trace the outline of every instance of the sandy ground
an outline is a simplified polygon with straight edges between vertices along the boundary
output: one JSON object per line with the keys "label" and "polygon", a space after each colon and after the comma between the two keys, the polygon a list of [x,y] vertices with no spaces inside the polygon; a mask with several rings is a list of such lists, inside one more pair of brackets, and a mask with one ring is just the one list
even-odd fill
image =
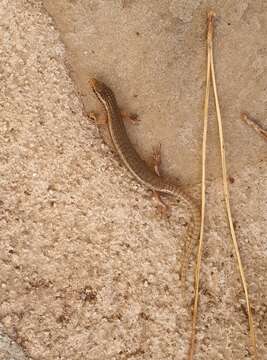
{"label": "sandy ground", "polygon": [[[0,359],[32,359],[146,360],[185,359],[190,331],[189,307],[192,300],[193,260],[190,266],[187,290],[182,288],[177,275],[189,211],[182,206],[173,206],[169,221],[155,216],[155,204],[147,190],[137,184],[103,142],[95,126],[87,118],[86,111],[100,108],[85,84],[89,76],[95,74],[113,86],[123,107],[139,114],[142,123],[128,130],[144,158],[149,156],[153,145],[161,141],[163,148],[164,172],[180,178],[181,183],[194,197],[199,198],[201,124],[205,68],[205,15],[208,4],[204,1],[166,1],[164,5],[156,1],[44,1],[45,6],[55,19],[50,18],[40,1],[0,0],[1,45],[0,50],[1,77],[0,108],[1,117],[0,140],[0,236],[1,240],[0,311]],[[266,65],[267,6],[261,1],[213,1],[215,9],[219,14],[216,39],[216,61],[225,127],[227,154],[231,177],[230,187],[234,219],[253,306],[260,359],[267,359],[267,292],[266,201],[267,195],[266,142],[239,121],[239,110],[246,110],[263,120],[266,107]],[[202,272],[198,343],[196,359],[249,359],[247,321],[244,311],[244,295],[241,287],[224,211],[215,119],[211,108],[207,221]],[[21,348],[13,347],[9,339],[13,339]]]}

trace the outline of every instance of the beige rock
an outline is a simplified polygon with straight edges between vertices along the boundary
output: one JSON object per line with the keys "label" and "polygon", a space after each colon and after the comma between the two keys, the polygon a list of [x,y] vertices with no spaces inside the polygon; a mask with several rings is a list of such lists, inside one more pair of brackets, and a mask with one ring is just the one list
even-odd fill
{"label": "beige rock", "polygon": [[[189,305],[192,299],[193,260],[189,270],[188,289],[182,289],[177,275],[189,213],[180,205],[172,207],[171,221],[158,219],[149,193],[135,182],[102,141],[95,127],[87,118],[86,112],[100,107],[88,88],[87,79],[93,75],[105,80],[115,91],[123,109],[138,113],[143,123],[129,129],[133,141],[144,158],[150,157],[152,145],[162,142],[164,170],[167,174],[180,177],[182,183],[195,197],[199,197],[202,108],[205,79],[205,34],[207,3],[203,1],[173,1],[43,1],[55,20],[49,17],[39,1],[1,0],[0,13],[1,38],[0,145],[0,235],[1,243],[0,266],[0,318],[6,333],[21,346],[26,354],[34,359],[144,360],[185,359],[190,331]],[[219,17],[216,26],[215,49],[217,76],[222,105],[228,161],[232,182],[230,189],[237,234],[254,308],[260,359],[266,359],[266,206],[266,142],[239,120],[239,112],[245,110],[263,120],[265,112],[266,60],[265,52],[267,7],[261,1],[212,1]],[[248,359],[247,319],[243,312],[244,298],[232,249],[223,203],[216,121],[211,108],[209,139],[209,168],[207,220],[202,272],[197,359]]]}

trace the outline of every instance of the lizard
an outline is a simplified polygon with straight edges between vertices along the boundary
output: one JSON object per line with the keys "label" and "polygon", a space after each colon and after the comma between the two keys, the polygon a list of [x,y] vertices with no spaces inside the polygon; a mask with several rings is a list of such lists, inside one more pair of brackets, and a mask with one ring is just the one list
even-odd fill
{"label": "lizard", "polygon": [[157,194],[168,194],[173,196],[178,200],[183,202],[188,208],[191,214],[191,220],[188,227],[185,242],[188,243],[186,249],[186,253],[182,262],[180,270],[180,277],[184,282],[185,276],[185,264],[188,260],[191,254],[193,243],[198,240],[200,231],[200,210],[191,197],[181,190],[180,186],[158,175],[158,171],[154,172],[148,165],[139,155],[131,143],[127,133],[122,115],[113,91],[106,85],[102,82],[93,78],[89,80],[89,84],[94,93],[104,108],[106,113],[106,119],[109,136],[112,144],[121,161],[137,181]]}

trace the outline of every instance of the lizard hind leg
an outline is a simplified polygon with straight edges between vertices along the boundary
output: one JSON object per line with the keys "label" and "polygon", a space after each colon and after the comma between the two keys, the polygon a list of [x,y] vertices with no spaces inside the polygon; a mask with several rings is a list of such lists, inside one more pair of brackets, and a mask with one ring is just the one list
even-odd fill
{"label": "lizard hind leg", "polygon": [[88,117],[95,122],[97,126],[106,126],[108,122],[107,116],[104,114],[103,113],[101,114],[100,115],[92,111],[90,112],[89,113]]}

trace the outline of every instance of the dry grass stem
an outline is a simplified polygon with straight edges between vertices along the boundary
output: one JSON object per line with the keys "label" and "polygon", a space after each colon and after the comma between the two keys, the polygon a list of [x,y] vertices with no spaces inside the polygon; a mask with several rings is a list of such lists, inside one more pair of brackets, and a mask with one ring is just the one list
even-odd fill
{"label": "dry grass stem", "polygon": [[255,131],[266,139],[267,139],[267,130],[264,129],[259,125],[255,122],[255,120],[248,116],[249,115],[245,113],[241,113],[241,119],[246,122],[249,126],[253,127]]}
{"label": "dry grass stem", "polygon": [[208,115],[210,88],[211,62],[211,50],[212,46],[213,26],[214,13],[209,11],[208,18],[207,47],[207,66],[206,85],[206,89],[204,107],[204,121],[203,130],[202,153],[202,182],[201,205],[201,220],[200,235],[198,247],[196,267],[195,276],[195,293],[193,310],[191,335],[189,351],[189,360],[192,360],[194,355],[195,350],[196,336],[196,329],[198,309],[199,295],[200,272],[201,264],[204,231],[205,209],[206,197],[205,199],[206,187],[206,147],[207,137]]}
{"label": "dry grass stem", "polygon": [[[198,310],[200,279],[200,273],[202,254],[204,231],[205,209],[205,195],[206,187],[205,183],[206,175],[206,146],[207,136],[208,114],[209,99],[210,91],[210,79],[212,79],[219,133],[222,168],[223,182],[224,195],[229,225],[234,248],[243,287],[245,293],[246,305],[249,323],[252,353],[255,360],[257,359],[256,339],[247,286],[236,237],[231,213],[229,191],[228,187],[226,162],[221,115],[217,90],[214,66],[213,57],[213,34],[215,13],[211,11],[208,14],[207,52],[207,66],[206,89],[204,109],[204,122],[203,131],[202,154],[202,193],[201,198],[202,202],[201,209],[201,225],[197,256],[195,276],[195,294],[192,319],[192,328],[188,358],[190,360],[192,360],[195,352],[196,340],[196,329]],[[256,131],[262,135],[266,136],[266,132],[246,116],[245,116],[244,120],[254,127]]]}
{"label": "dry grass stem", "polygon": [[244,272],[239,250],[235,232],[231,213],[229,191],[228,187],[226,162],[223,132],[221,115],[217,90],[215,74],[213,58],[213,52],[211,47],[211,74],[214,93],[218,125],[219,130],[220,146],[223,180],[223,185],[225,202],[227,213],[230,230],[236,257],[243,287],[245,294],[246,304],[249,323],[251,345],[252,349],[252,353],[255,360],[257,359],[256,338],[253,321],[250,302],[249,300],[248,289]]}

